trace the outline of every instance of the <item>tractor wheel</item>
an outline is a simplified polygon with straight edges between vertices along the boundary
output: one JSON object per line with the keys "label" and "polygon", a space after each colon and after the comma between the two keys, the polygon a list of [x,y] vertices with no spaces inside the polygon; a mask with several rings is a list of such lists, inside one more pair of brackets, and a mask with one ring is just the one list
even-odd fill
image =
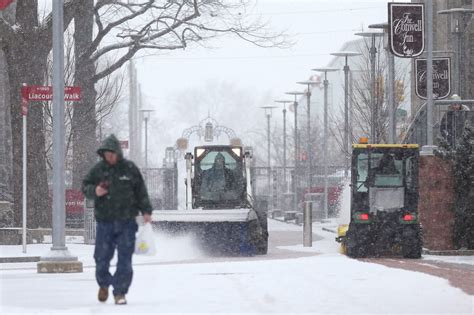
{"label": "tractor wheel", "polygon": [[422,234],[420,224],[412,225],[406,227],[403,232],[402,249],[402,254],[404,258],[417,259],[421,258],[422,252]]}
{"label": "tractor wheel", "polygon": [[257,211],[260,227],[260,232],[257,238],[256,247],[256,254],[259,255],[266,255],[268,251],[268,227],[267,214],[266,212],[262,212],[258,213]]}
{"label": "tractor wheel", "polygon": [[347,255],[352,258],[362,258],[367,257],[368,249],[368,234],[365,227],[362,227],[358,224],[350,224],[349,228],[346,235],[346,247]]}

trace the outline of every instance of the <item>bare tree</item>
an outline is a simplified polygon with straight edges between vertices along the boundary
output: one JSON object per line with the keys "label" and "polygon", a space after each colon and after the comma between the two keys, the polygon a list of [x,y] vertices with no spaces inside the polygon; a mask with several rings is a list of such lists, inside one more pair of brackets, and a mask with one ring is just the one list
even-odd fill
{"label": "bare tree", "polygon": [[[93,158],[93,152],[97,122],[93,119],[94,99],[94,84],[118,70],[140,50],[160,52],[187,48],[193,45],[203,45],[211,39],[226,35],[232,35],[261,47],[285,47],[290,44],[282,34],[270,32],[267,23],[248,14],[252,2],[245,0],[232,0],[228,1],[218,0],[188,0],[158,1],[151,0],[121,1],[99,0],[95,2],[88,0],[83,3],[81,15],[83,21],[80,30],[88,30],[77,36],[76,41],[81,37],[82,45],[76,50],[77,66],[76,82],[83,87],[83,100],[81,106],[76,109],[73,116],[73,125],[82,125],[84,132],[77,133],[73,141],[75,156],[80,157],[75,160],[73,179],[73,187],[78,187]],[[103,67],[93,67],[104,58],[114,61]],[[91,34],[94,21],[97,32]]]}
{"label": "bare tree", "polygon": [[[124,77],[123,73],[119,71],[106,77],[97,84],[97,89],[96,98],[94,102],[95,108],[93,112],[95,115],[95,119],[99,125],[109,116],[121,99],[124,82]],[[78,105],[74,102],[65,102],[65,115],[66,137],[65,156],[66,162],[65,167],[67,174],[71,174],[73,165],[74,157],[72,146],[72,140],[75,132],[80,133],[83,131],[80,125],[72,126],[72,122],[74,109]],[[65,85],[73,85],[75,80],[75,49],[73,31],[68,29],[65,33],[65,43],[64,48],[65,59],[64,66],[64,75]],[[46,139],[46,160],[48,172],[52,172],[52,123],[53,119],[52,114],[52,102],[46,102],[42,104],[44,107],[44,112]],[[53,63],[52,58],[52,54],[49,54],[45,82],[50,85],[52,81],[52,69]]]}
{"label": "bare tree", "polygon": [[[19,109],[21,104],[20,90],[23,83],[30,85],[43,85],[47,58],[52,46],[52,17],[50,13],[41,21],[38,16],[38,0],[17,0],[12,8],[11,20],[0,18],[0,37],[1,47],[5,54],[8,67],[12,139],[13,165],[13,174],[12,178],[15,225],[19,226],[21,222],[21,195],[22,187],[21,178],[22,144],[21,117]],[[28,227],[49,226],[51,211],[47,211],[50,206],[48,200],[48,189],[46,172],[43,106],[30,106],[28,121],[28,127],[27,136],[29,141],[28,150],[28,185],[29,189],[28,200]],[[80,1],[66,0],[64,6],[64,24],[67,28]]]}
{"label": "bare tree", "polygon": [[[352,125],[350,129],[350,141],[357,142],[360,137],[370,135],[371,126],[371,117],[373,110],[371,103],[371,83],[369,49],[369,43],[364,40],[357,50],[363,54],[359,62],[353,67],[352,74],[352,89],[349,95],[352,108],[350,120]],[[387,61],[383,47],[383,41],[380,40],[376,42],[376,47],[379,53],[376,59],[376,80],[375,105],[377,108],[378,118],[374,127],[377,137],[376,142],[387,142],[388,138],[389,105],[386,97],[386,79]],[[351,154],[343,147],[344,125],[344,109],[343,104],[339,104],[336,110],[330,113],[330,131],[341,152],[346,155]],[[406,75],[406,69],[402,69],[396,73],[396,82],[402,86]],[[396,98],[395,113],[403,99],[404,91],[396,90]]]}

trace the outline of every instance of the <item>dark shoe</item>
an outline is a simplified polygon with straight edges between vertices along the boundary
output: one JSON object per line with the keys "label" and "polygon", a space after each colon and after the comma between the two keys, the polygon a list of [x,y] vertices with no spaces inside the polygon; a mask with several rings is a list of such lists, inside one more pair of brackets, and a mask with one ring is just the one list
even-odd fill
{"label": "dark shoe", "polygon": [[98,300],[101,302],[105,302],[108,298],[109,291],[108,293],[108,288],[104,287],[102,287],[99,289],[98,296]]}
{"label": "dark shoe", "polygon": [[115,304],[119,305],[123,305],[127,304],[127,302],[125,296],[126,295],[117,295],[113,298],[115,298]]}

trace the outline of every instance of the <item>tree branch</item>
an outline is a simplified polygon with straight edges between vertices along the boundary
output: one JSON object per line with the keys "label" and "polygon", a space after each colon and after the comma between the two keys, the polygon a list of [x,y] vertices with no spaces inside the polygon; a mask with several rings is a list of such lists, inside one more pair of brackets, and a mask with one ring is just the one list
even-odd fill
{"label": "tree branch", "polygon": [[[41,38],[41,45],[48,49],[48,53],[52,46],[52,13],[50,13],[45,19],[43,23],[40,27],[38,31],[39,36],[37,37]],[[64,31],[67,29],[78,9],[81,1],[66,0],[63,7],[64,13],[63,12],[64,20]]]}

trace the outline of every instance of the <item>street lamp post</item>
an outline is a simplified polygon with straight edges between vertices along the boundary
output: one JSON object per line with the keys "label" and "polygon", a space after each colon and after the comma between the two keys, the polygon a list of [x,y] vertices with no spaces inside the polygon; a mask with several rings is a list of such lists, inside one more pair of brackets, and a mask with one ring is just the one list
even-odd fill
{"label": "street lamp post", "polygon": [[371,87],[370,91],[371,99],[371,117],[370,122],[371,132],[370,136],[371,140],[371,143],[379,143],[378,134],[378,110],[375,98],[376,93],[375,88],[376,90],[376,68],[375,66],[377,50],[376,45],[376,38],[383,36],[383,32],[360,32],[354,34],[356,35],[370,38],[371,42],[371,47],[369,48],[371,71]]}
{"label": "street lamp post", "polygon": [[324,217],[327,218],[328,216],[328,173],[327,166],[328,146],[327,148],[328,142],[328,90],[329,82],[327,79],[327,73],[337,71],[340,69],[333,68],[329,68],[325,67],[326,68],[321,68],[313,69],[313,71],[324,72],[324,79],[323,83],[324,87],[324,118],[323,141],[323,165],[324,187]]}
{"label": "street lamp post", "polygon": [[349,83],[349,73],[350,69],[348,63],[348,58],[350,57],[362,55],[360,53],[352,51],[339,51],[341,52],[332,53],[332,55],[345,58],[344,73],[344,132],[343,147],[344,147],[343,151],[344,155],[344,175],[346,179],[348,177],[349,161],[349,155],[351,151],[349,144]]}
{"label": "street lamp post", "polygon": [[387,95],[388,103],[389,126],[388,135],[388,143],[396,143],[396,107],[395,84],[395,56],[391,53],[389,45],[390,45],[388,35],[389,37],[389,27],[388,22],[385,23],[375,24],[369,25],[369,28],[376,29],[383,29],[384,41],[384,45],[386,53],[388,65]]}
{"label": "street lamp post", "polygon": [[301,81],[296,83],[300,84],[308,86],[307,87],[306,95],[307,97],[307,155],[306,153],[308,164],[308,193],[311,193],[312,181],[312,158],[311,125],[311,110],[310,112],[311,106],[310,107],[311,99],[311,87],[317,83],[317,82],[310,80],[306,80],[308,81]]}
{"label": "street lamp post", "polygon": [[299,158],[300,158],[299,154],[298,131],[298,104],[297,100],[298,96],[304,95],[304,92],[294,91],[284,93],[286,94],[295,96],[294,97],[294,152],[294,169],[293,180],[294,202],[294,209],[296,212],[297,204],[298,178]]}
{"label": "street lamp post", "polygon": [[82,272],[83,268],[82,263],[78,261],[77,257],[71,255],[66,246],[65,235],[65,184],[64,171],[65,163],[64,159],[65,141],[64,107],[64,40],[63,29],[64,25],[63,18],[63,0],[53,1],[52,13],[53,21],[53,34],[52,38],[53,54],[53,71],[52,75],[53,79],[53,191],[52,214],[53,218],[52,225],[52,246],[49,252],[41,258],[37,265],[37,273],[59,273]]}
{"label": "street lamp post", "polygon": [[433,19],[433,1],[427,1],[426,6],[426,22],[427,36],[426,40],[427,62],[426,61],[427,71],[426,75],[427,79],[427,98],[426,102],[427,122],[427,145],[422,148],[422,154],[432,155],[436,147],[433,144],[433,97],[433,26],[434,28]]}
{"label": "street lamp post", "polygon": [[463,42],[462,37],[465,31],[466,27],[466,23],[464,23],[464,18],[466,15],[470,15],[474,14],[474,9],[456,8],[446,10],[441,10],[436,13],[441,14],[449,15],[451,20],[451,32],[453,36],[454,46],[455,53],[456,57],[454,69],[454,87],[453,92],[458,95],[462,98],[465,97],[462,84],[462,52]]}
{"label": "street lamp post", "polygon": [[151,113],[155,110],[149,109],[142,109],[138,110],[142,113],[143,120],[145,124],[145,168],[148,172],[148,123]]}
{"label": "street lamp post", "polygon": [[270,131],[270,122],[272,114],[272,110],[277,107],[275,106],[261,106],[262,109],[264,109],[267,120],[267,185],[269,196],[271,195],[271,163],[270,146],[271,142]]}
{"label": "street lamp post", "polygon": [[284,185],[287,191],[288,191],[287,180],[287,157],[286,159],[287,153],[287,147],[286,120],[286,115],[287,111],[286,106],[287,104],[291,103],[291,101],[285,100],[277,100],[274,102],[278,103],[283,104],[283,111],[282,109],[283,117],[283,179]]}

